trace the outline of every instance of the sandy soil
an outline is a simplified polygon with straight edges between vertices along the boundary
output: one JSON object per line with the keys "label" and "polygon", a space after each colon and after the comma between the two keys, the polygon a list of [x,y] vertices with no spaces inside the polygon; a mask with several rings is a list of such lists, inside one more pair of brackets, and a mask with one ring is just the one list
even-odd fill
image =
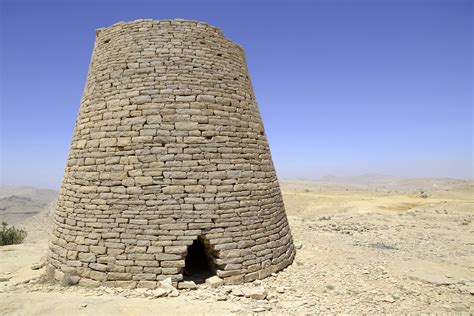
{"label": "sandy soil", "polygon": [[[180,290],[177,297],[155,297],[152,290],[141,289],[127,290],[108,288],[86,288],[37,282],[44,269],[32,270],[32,265],[43,260],[47,244],[46,226],[49,216],[41,216],[29,220],[26,226],[29,231],[35,230],[35,220],[44,228],[35,234],[35,238],[22,245],[0,247],[0,315],[84,315],[92,313],[100,315],[203,314],[239,314],[262,313],[288,314],[341,313],[452,313],[468,315],[474,313],[474,183],[452,180],[421,180],[359,181],[327,179],[323,181],[282,180],[282,187],[287,212],[298,252],[294,263],[283,271],[264,280],[245,285],[211,288],[202,284],[195,290]],[[258,300],[242,296],[242,291],[249,288],[264,288],[267,293],[266,299]]]}

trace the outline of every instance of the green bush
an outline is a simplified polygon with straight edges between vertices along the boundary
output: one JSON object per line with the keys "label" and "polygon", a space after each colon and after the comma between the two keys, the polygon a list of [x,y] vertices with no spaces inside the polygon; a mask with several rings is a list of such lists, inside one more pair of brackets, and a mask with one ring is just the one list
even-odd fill
{"label": "green bush", "polygon": [[26,231],[22,229],[18,229],[13,226],[9,227],[7,223],[3,222],[2,221],[2,225],[0,229],[0,246],[16,244],[19,244],[23,242],[27,235]]}

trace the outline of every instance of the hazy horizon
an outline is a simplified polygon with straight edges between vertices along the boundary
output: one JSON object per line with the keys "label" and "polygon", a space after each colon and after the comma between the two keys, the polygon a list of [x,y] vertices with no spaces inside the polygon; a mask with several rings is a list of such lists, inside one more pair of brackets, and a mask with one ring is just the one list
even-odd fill
{"label": "hazy horizon", "polygon": [[[320,177],[315,178],[301,177],[277,177],[283,181],[287,180],[308,181],[320,181],[327,180],[324,178],[333,178],[347,180],[365,179],[366,180],[373,176],[373,177],[385,180],[393,179],[402,180],[446,180],[469,181],[474,181],[474,178],[448,178],[424,177],[402,176],[397,176],[382,174],[374,174],[368,173],[370,174],[348,175],[336,175],[330,174],[324,175]],[[31,185],[33,184],[23,183],[14,184],[6,183],[0,183],[0,187],[2,186],[19,188],[23,187],[27,188],[30,187],[40,189],[47,189],[60,191],[60,184],[54,187]]]}
{"label": "hazy horizon", "polygon": [[0,184],[23,185],[58,189],[61,182],[97,29],[118,22],[142,18],[165,19],[183,18],[204,21],[221,28],[227,37],[244,47],[251,79],[265,127],[278,177],[282,179],[296,178],[317,179],[327,175],[346,177],[373,174],[418,178],[449,178],[473,180],[472,39],[472,2],[467,0],[405,1],[269,1],[188,2],[118,1],[112,6],[109,1],[22,1],[0,0],[1,40],[0,105]]}

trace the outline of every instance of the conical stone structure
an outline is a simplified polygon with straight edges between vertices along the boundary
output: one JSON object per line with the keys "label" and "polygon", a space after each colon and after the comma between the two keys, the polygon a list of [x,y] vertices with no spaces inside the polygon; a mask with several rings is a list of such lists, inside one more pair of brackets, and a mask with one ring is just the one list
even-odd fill
{"label": "conical stone structure", "polygon": [[291,264],[295,251],[272,159],[248,73],[243,49],[223,36],[221,30],[204,23],[184,20],[139,20],[118,24],[97,31],[95,45],[55,214],[48,261],[58,279],[68,275],[70,280],[84,284],[104,283],[111,286],[155,287],[159,281],[169,277],[176,283],[206,268],[229,284],[246,282],[265,277]]}

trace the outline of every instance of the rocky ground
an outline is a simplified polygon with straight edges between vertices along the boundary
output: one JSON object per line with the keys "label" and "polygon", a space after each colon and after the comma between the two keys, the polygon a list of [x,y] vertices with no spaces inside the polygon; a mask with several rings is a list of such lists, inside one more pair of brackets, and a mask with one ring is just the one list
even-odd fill
{"label": "rocky ground", "polygon": [[[198,285],[196,289],[176,290],[164,285],[157,290],[139,289],[87,288],[50,283],[40,279],[46,272],[34,264],[41,262],[47,247],[47,234],[38,232],[35,238],[22,245],[0,247],[0,314],[11,315],[66,315],[109,314],[120,315],[175,314],[248,314],[255,313],[298,314],[333,313],[357,314],[404,313],[451,313],[468,315],[474,313],[474,186],[472,182],[435,180],[366,182],[328,179],[324,182],[294,180],[281,182],[285,203],[292,231],[298,250],[294,263],[285,270],[266,279],[243,285],[233,286]],[[35,221],[39,221],[46,232],[48,216],[38,216],[39,220],[31,219],[26,226],[28,231],[35,230]]]}

